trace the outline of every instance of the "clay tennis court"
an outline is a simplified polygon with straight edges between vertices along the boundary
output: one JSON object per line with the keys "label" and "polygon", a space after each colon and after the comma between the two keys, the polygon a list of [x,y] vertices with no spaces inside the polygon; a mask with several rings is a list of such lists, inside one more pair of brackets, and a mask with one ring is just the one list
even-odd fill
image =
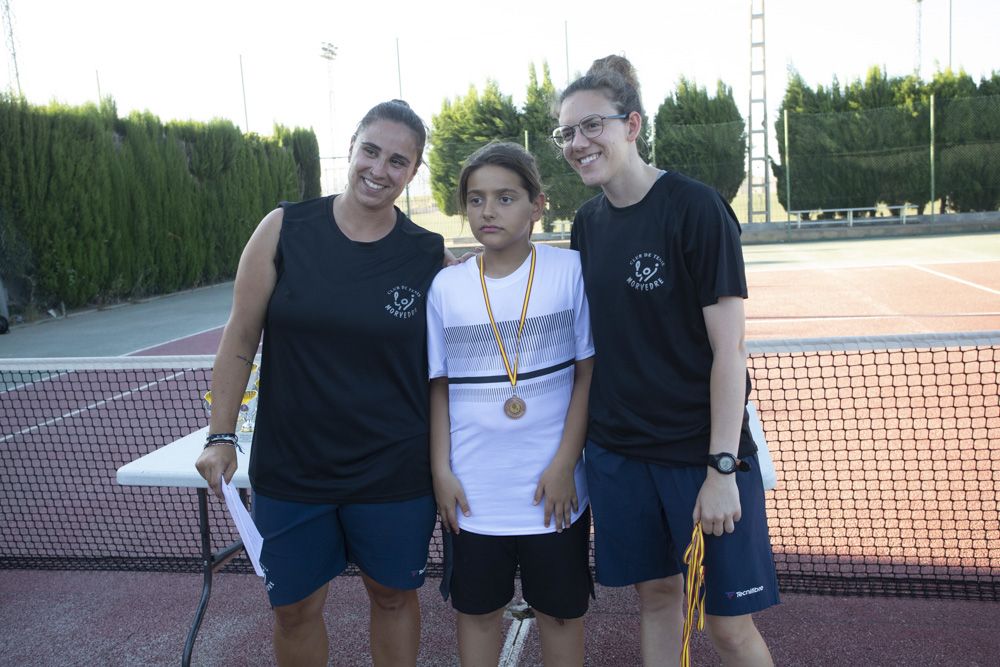
{"label": "clay tennis court", "polygon": [[[929,353],[883,352],[862,361],[850,352],[751,357],[757,400],[779,472],[779,488],[769,497],[769,517],[778,565],[800,573],[794,592],[784,592],[782,605],[759,614],[758,622],[778,664],[813,665],[879,664],[993,665],[1000,612],[995,602],[879,597],[829,597],[813,594],[834,592],[809,576],[837,570],[878,573],[884,594],[902,593],[892,587],[892,574],[911,575],[931,567],[932,580],[971,574],[994,584],[999,569],[996,504],[1000,453],[994,445],[970,458],[962,446],[983,430],[983,442],[1000,442],[995,359],[957,357],[948,351]],[[894,240],[890,246],[868,242],[748,247],[748,339],[764,345],[779,339],[1000,330],[1000,234],[967,237]],[[176,664],[197,598],[200,576],[192,574],[7,570],[0,592],[0,658],[6,664]],[[269,645],[270,614],[258,580],[250,574],[221,574],[194,655],[198,665],[264,665],[272,663]],[[639,665],[637,603],[631,590],[600,589],[587,621],[587,665]],[[367,605],[358,579],[347,577],[335,582],[326,610],[335,665],[370,664],[366,646]],[[421,665],[456,665],[453,616],[431,580],[420,593],[425,613]],[[510,620],[504,664],[540,665],[538,637],[532,622]],[[215,327],[142,349],[141,354],[205,354],[214,352],[221,329]],[[921,563],[914,551],[963,522],[964,532]],[[718,665],[703,635],[695,638],[694,665]],[[880,461],[908,462],[913,473],[889,482]],[[977,501],[978,516],[961,515],[969,500]],[[920,451],[927,452],[928,466],[912,463]],[[847,371],[859,360],[875,371]],[[854,452],[850,442],[871,443]]]}
{"label": "clay tennis court", "polygon": [[971,260],[927,258],[919,261],[880,262],[873,256],[870,263],[798,264],[784,267],[750,266],[747,275],[751,297],[746,303],[748,339],[797,338],[981,331],[1000,330],[1000,258],[989,260]]}
{"label": "clay tennis court", "polygon": [[[750,297],[746,302],[748,340],[812,338],[981,331],[1000,331],[1000,233],[759,245],[744,246]],[[143,348],[133,354],[214,354],[223,330],[219,327],[176,340]]]}

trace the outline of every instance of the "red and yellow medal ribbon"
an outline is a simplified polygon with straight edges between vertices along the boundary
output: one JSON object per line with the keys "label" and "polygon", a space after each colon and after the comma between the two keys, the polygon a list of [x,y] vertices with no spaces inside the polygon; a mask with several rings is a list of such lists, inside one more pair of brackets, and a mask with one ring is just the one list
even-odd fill
{"label": "red and yellow medal ribbon", "polygon": [[690,641],[697,616],[697,627],[699,631],[704,629],[704,604],[705,598],[703,561],[705,548],[702,527],[700,522],[695,524],[692,533],[691,542],[684,554],[683,561],[687,566],[686,589],[686,612],[682,640],[682,648],[680,658],[680,667],[690,667]]}
{"label": "red and yellow medal ribbon", "polygon": [[515,357],[513,368],[511,365],[492,311],[485,278],[484,257],[479,256],[479,271],[482,290],[487,311],[494,335],[512,388],[516,388],[519,357],[519,351],[521,336],[525,323],[536,264],[536,254],[535,245],[531,244],[531,263],[516,340]]}

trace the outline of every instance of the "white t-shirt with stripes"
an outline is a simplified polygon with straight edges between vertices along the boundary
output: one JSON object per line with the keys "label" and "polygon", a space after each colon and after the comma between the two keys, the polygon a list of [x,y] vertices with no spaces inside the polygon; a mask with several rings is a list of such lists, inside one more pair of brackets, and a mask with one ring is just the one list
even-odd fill
{"label": "white t-shirt with stripes", "polygon": [[[436,276],[427,298],[429,378],[449,378],[449,409],[451,424],[451,465],[466,494],[472,515],[458,517],[461,529],[484,535],[521,535],[554,532],[554,520],[544,527],[544,503],[532,505],[538,481],[559,447],[573,386],[575,361],[594,356],[588,309],[578,252],[537,244],[535,274],[525,324],[521,337],[516,394],[526,402],[525,415],[516,421],[505,416],[503,404],[513,393],[486,310],[476,260],[446,268]],[[493,314],[513,367],[517,334],[530,267],[530,256],[516,271],[501,279],[486,279]],[[589,503],[582,458],[574,471],[579,508],[573,518],[574,522]]]}

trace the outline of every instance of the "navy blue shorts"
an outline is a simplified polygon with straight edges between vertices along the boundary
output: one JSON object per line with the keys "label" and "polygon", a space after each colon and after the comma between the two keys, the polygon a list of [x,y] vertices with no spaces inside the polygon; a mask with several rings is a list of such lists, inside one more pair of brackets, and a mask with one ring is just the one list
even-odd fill
{"label": "navy blue shorts", "polygon": [[[692,515],[697,496],[707,474],[706,466],[663,466],[626,458],[587,441],[585,454],[588,485],[595,527],[596,581],[607,586],[623,586],[671,576],[683,571],[683,554],[689,544],[693,526]],[[705,535],[706,613],[721,616],[738,616],[761,610],[779,603],[777,583],[767,526],[763,487],[756,457],[746,457],[752,471],[735,473],[739,491],[742,515],[733,532],[722,536]]]}
{"label": "navy blue shorts", "polygon": [[342,572],[349,562],[356,564],[364,574],[383,586],[403,590],[417,589],[424,582],[430,539],[436,522],[436,505],[433,494],[402,502],[358,504],[313,504],[279,500],[254,493],[253,498],[253,518],[263,538],[261,562],[265,575],[265,586],[272,606],[288,605],[304,599]]}

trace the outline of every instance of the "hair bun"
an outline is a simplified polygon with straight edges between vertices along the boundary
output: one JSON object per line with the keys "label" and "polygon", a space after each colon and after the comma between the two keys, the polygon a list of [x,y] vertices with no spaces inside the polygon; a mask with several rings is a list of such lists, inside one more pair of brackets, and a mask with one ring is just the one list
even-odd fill
{"label": "hair bun", "polygon": [[638,91],[639,85],[637,73],[631,62],[626,58],[622,56],[612,54],[596,60],[592,64],[586,75],[594,75],[604,72],[613,72],[624,78],[626,82]]}
{"label": "hair bun", "polygon": [[403,106],[407,108],[410,108],[410,106],[405,100],[397,99],[391,99],[390,103],[399,105]]}

